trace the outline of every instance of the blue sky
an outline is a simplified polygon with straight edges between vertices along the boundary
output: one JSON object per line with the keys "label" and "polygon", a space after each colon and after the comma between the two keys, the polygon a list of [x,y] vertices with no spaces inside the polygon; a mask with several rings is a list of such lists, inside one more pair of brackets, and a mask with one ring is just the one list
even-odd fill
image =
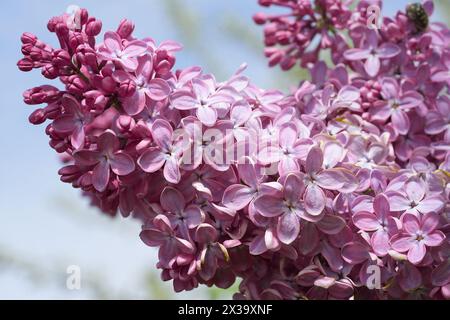
{"label": "blue sky", "polygon": [[[140,268],[146,264],[152,269],[154,253],[140,243],[137,237],[139,226],[129,221],[124,229],[116,223],[101,217],[80,198],[77,191],[59,181],[57,171],[60,165],[57,157],[48,145],[48,139],[44,132],[45,126],[31,126],[26,119],[33,109],[22,102],[22,93],[25,89],[48,82],[37,72],[22,73],[17,70],[16,63],[20,58],[20,34],[25,31],[33,32],[42,40],[56,45],[56,41],[46,28],[47,19],[64,11],[68,6],[74,4],[87,8],[90,13],[103,21],[104,30],[115,29],[121,18],[126,17],[136,22],[136,35],[140,37],[151,36],[157,40],[171,39],[183,42],[187,36],[168,14],[165,0],[132,0],[122,1],[100,0],[90,1],[40,0],[1,1],[0,8],[0,64],[2,72],[0,79],[2,122],[0,136],[0,251],[5,248],[17,255],[31,257],[41,263],[45,261],[64,261],[68,259],[79,264],[101,266],[109,261],[115,266],[107,270],[113,274],[118,270]],[[253,24],[250,16],[260,10],[256,0],[179,0],[179,11],[195,14],[193,20],[198,27],[197,45],[201,50],[195,50],[195,45],[189,45],[178,56],[178,66],[207,65],[207,71],[217,72],[224,76],[231,75],[243,61],[249,63],[248,75],[263,87],[272,83],[273,76],[281,71],[265,68],[266,62],[257,49],[247,47],[226,30],[227,19],[233,19],[230,23],[236,23],[262,38],[261,29]],[[0,272],[0,297],[16,296],[35,297],[29,294],[29,288],[21,283],[14,274],[2,279]],[[385,14],[393,13],[395,9],[403,8],[408,1],[386,1]],[[51,289],[37,296],[43,298],[58,294],[58,289]],[[83,219],[93,217],[89,222],[73,221],[75,215],[80,215]],[[122,285],[130,279],[124,276]],[[125,262],[131,260],[137,261],[133,264]],[[119,232],[126,232],[126,237]]]}

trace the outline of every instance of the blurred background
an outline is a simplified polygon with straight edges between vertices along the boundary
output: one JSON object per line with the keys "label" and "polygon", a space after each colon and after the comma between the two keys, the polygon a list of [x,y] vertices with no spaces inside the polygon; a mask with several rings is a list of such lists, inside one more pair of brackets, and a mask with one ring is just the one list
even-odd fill
{"label": "blurred background", "polygon": [[[262,29],[252,23],[252,15],[261,10],[256,0],[129,0],[125,1],[103,0],[8,0],[0,3],[0,65],[2,72],[0,79],[1,114],[0,139],[0,299],[230,299],[238,284],[231,289],[199,288],[191,292],[174,294],[171,283],[162,282],[155,267],[157,250],[145,246],[138,237],[140,226],[138,222],[119,217],[115,219],[108,218],[89,206],[88,201],[69,185],[60,182],[57,172],[61,166],[57,156],[49,146],[44,126],[31,126],[26,119],[33,110],[22,102],[22,91],[47,82],[37,71],[25,74],[18,71],[15,64],[20,58],[20,34],[25,31],[33,32],[42,40],[56,46],[56,40],[45,28],[48,19],[65,11],[68,6],[75,5],[88,9],[90,13],[103,21],[103,30],[115,30],[121,19],[125,17],[134,21],[136,25],[135,35],[139,37],[151,36],[159,42],[166,39],[173,39],[184,44],[185,50],[178,54],[177,67],[200,65],[207,72],[214,73],[219,81],[228,78],[244,61],[249,64],[246,74],[258,85],[264,88],[277,88],[286,91],[305,75],[298,69],[285,74],[277,68],[268,69],[263,55]],[[66,289],[67,269],[71,264],[81,268],[81,290]],[[449,22],[450,0],[436,1],[437,7],[433,20]],[[384,15],[392,15],[409,2],[405,0],[385,1]]]}

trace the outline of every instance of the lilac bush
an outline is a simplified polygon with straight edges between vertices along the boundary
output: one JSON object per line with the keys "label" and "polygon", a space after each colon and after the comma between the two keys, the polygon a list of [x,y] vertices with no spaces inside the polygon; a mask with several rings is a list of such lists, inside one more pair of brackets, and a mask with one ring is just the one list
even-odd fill
{"label": "lilac bush", "polygon": [[448,95],[450,80],[450,30],[442,23],[431,23],[433,1],[412,4],[391,18],[373,16],[382,5],[381,0],[346,1],[330,0],[258,0],[263,7],[279,6],[287,10],[281,14],[258,13],[254,17],[256,24],[264,25],[265,51],[269,64],[287,70],[299,65],[310,72],[310,80],[304,80],[290,93],[261,89],[243,75],[245,64],[222,83],[196,66],[180,70],[174,69],[176,53],[182,46],[171,40],[158,44],[151,38],[135,39],[133,22],[123,20],[116,31],[106,32],[101,43],[97,41],[103,24],[83,9],[78,12],[78,25],[69,14],[50,19],[48,30],[56,34],[61,48],[53,48],[27,32],[21,38],[24,57],[17,65],[21,71],[40,69],[44,78],[61,80],[62,89],[47,84],[24,92],[24,103],[45,106],[34,111],[29,119],[32,124],[48,123],[46,130],[52,148],[61,155],[66,165],[58,171],[62,181],[80,189],[101,210],[111,215],[131,216],[142,221],[141,239],[147,246],[158,248],[160,269],[163,281],[172,280],[175,291],[190,290],[202,284],[226,289],[239,279],[240,285],[235,299],[450,299],[450,99]]}

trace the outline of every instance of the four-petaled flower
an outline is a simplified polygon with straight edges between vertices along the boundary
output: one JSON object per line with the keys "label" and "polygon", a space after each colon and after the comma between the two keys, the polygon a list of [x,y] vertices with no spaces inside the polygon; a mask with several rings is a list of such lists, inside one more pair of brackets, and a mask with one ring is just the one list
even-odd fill
{"label": "four-petaled flower", "polygon": [[308,152],[305,164],[305,182],[306,188],[304,198],[305,209],[310,214],[316,216],[320,215],[323,211],[325,207],[327,198],[323,190],[323,189],[332,190],[339,190],[345,193],[349,193],[355,190],[357,186],[356,178],[353,175],[349,170],[342,168],[333,168],[325,169],[323,168],[324,164],[329,162],[330,159],[324,158],[324,154],[321,148],[314,145]]}
{"label": "four-petaled flower", "polygon": [[402,211],[416,215],[425,214],[432,212],[438,212],[445,206],[445,201],[440,194],[430,194],[426,189],[426,184],[420,179],[412,179],[405,184],[403,193],[395,191],[388,191],[386,194],[389,198],[391,202],[391,210],[396,211]]}
{"label": "four-petaled flower", "polygon": [[372,120],[377,121],[385,121],[391,117],[392,124],[395,130],[402,135],[406,135],[410,128],[410,120],[408,115],[408,111],[417,107],[423,103],[423,97],[417,92],[409,90],[410,91],[404,91],[399,85],[396,79],[388,77],[383,79],[381,82],[381,94],[384,99],[375,102],[374,106],[370,111]]}
{"label": "four-petaled flower", "polygon": [[367,232],[373,232],[370,239],[372,248],[377,255],[381,256],[385,256],[390,248],[389,242],[389,238],[398,231],[397,223],[391,214],[388,198],[384,194],[380,194],[375,197],[373,204],[374,212],[361,211],[352,216],[353,221],[358,228]]}
{"label": "four-petaled flower", "polygon": [[166,179],[172,183],[178,183],[181,178],[180,167],[181,156],[183,152],[183,141],[181,140],[174,141],[173,130],[171,124],[165,120],[161,119],[157,119],[152,125],[151,129],[153,140],[157,146],[150,147],[141,155],[137,161],[138,164],[143,171],[150,173],[156,172],[164,166],[163,172]]}
{"label": "four-petaled flower", "polygon": [[309,217],[305,210],[301,197],[305,189],[302,175],[291,173],[286,176],[281,178],[272,190],[267,190],[265,194],[260,195],[254,202],[255,210],[264,217],[271,218],[277,218],[276,227],[276,236],[282,243],[289,244],[293,242],[298,237],[300,230],[300,224],[301,218],[318,221],[321,218],[313,217]]}
{"label": "four-petaled flower", "polygon": [[166,216],[159,214],[153,220],[151,225],[144,225],[140,235],[140,237],[145,244],[152,247],[160,247],[159,254],[160,264],[164,267],[168,267],[173,258],[178,255],[182,256],[188,254],[192,254],[195,252],[195,248],[192,243],[182,238],[177,237],[169,220]]}
{"label": "four-petaled flower", "polygon": [[136,90],[132,96],[122,99],[122,105],[127,114],[132,116],[138,114],[143,110],[147,103],[147,97],[155,101],[160,101],[166,99],[169,95],[171,91],[169,84],[165,80],[158,78],[151,78],[154,72],[152,59],[150,55],[144,55],[146,56],[139,57],[136,71],[132,74],[123,70],[116,70],[113,74],[113,78],[119,83],[129,80],[134,82],[136,86]]}
{"label": "four-petaled flower", "polygon": [[364,68],[367,73],[370,77],[375,77],[379,73],[381,66],[381,59],[388,59],[392,58],[396,56],[401,52],[400,48],[396,45],[392,43],[385,43],[380,46],[379,43],[377,32],[372,30],[367,32],[363,47],[359,48],[350,49],[344,52],[344,56],[347,60],[354,61],[365,60]]}
{"label": "four-petaled flower", "polygon": [[102,192],[106,189],[110,179],[111,171],[119,176],[124,176],[132,173],[135,169],[135,163],[132,157],[120,149],[120,144],[119,140],[113,132],[109,130],[107,130],[98,137],[97,146],[97,150],[91,150],[85,149],[79,150],[74,153],[74,157],[78,164],[89,166],[94,166],[92,173],[92,184],[96,190]]}
{"label": "four-petaled flower", "polygon": [[184,196],[176,189],[172,187],[166,187],[162,192],[160,197],[161,207],[165,210],[165,214],[169,219],[174,229],[178,229],[184,238],[190,239],[189,230],[195,228],[203,222],[205,218],[205,216],[200,207],[194,204],[187,204]]}
{"label": "four-petaled flower", "polygon": [[402,253],[407,251],[407,257],[410,262],[414,264],[418,264],[422,261],[426,254],[426,247],[435,247],[441,245],[445,238],[445,235],[440,231],[436,229],[439,223],[439,216],[433,213],[431,213],[418,217],[412,214],[407,213],[403,215],[401,220],[402,224],[402,232],[393,236],[390,240],[391,245],[394,250]]}
{"label": "four-petaled flower", "polygon": [[174,93],[171,98],[172,107],[181,110],[196,110],[197,117],[205,126],[212,127],[217,121],[219,115],[225,111],[226,114],[231,104],[235,101],[235,90],[232,86],[217,87],[214,78],[208,78],[202,79],[196,78],[191,81],[193,90],[180,90]]}

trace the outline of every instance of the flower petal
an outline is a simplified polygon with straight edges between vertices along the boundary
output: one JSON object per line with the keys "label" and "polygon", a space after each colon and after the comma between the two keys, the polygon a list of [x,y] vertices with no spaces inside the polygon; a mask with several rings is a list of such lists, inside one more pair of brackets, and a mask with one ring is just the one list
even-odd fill
{"label": "flower petal", "polygon": [[433,233],[427,234],[424,238],[424,242],[426,246],[433,247],[438,246],[442,244],[446,237],[443,232],[439,231],[434,231]]}
{"label": "flower petal", "polygon": [[180,182],[181,178],[181,174],[179,164],[179,160],[176,156],[171,156],[166,160],[165,165],[163,171],[164,177],[168,182],[172,183],[177,184]]}
{"label": "flower petal", "polygon": [[423,214],[425,214],[435,212],[440,212],[443,208],[445,206],[445,202],[441,196],[439,195],[435,195],[427,197],[421,201],[420,202],[416,208],[417,210]]}
{"label": "flower petal", "polygon": [[360,60],[367,59],[370,54],[370,50],[365,49],[353,48],[355,49],[350,49],[345,51],[344,53],[344,57],[348,60],[352,61],[356,61]]}
{"label": "flower petal", "polygon": [[394,127],[398,132],[398,133],[402,135],[406,135],[408,132],[410,128],[410,121],[408,116],[407,113],[400,109],[396,109],[392,114],[392,122]]}
{"label": "flower petal", "polygon": [[406,210],[410,208],[410,202],[401,194],[397,192],[390,192],[388,196],[390,205],[390,209],[393,211],[402,211]]}
{"label": "flower petal", "polygon": [[186,225],[191,229],[196,227],[202,223],[204,219],[204,215],[203,215],[201,210],[198,206],[194,205],[189,205],[184,211],[183,215],[185,218]]}
{"label": "flower petal", "polygon": [[153,147],[155,148],[150,148],[146,151],[138,158],[137,162],[139,166],[144,172],[151,173],[158,171],[164,164],[166,160],[165,156],[164,155],[160,150],[159,148]]}
{"label": "flower petal", "polygon": [[329,169],[321,171],[321,173],[317,175],[315,182],[321,187],[325,189],[332,190],[338,190],[344,186],[343,177],[340,169],[334,168],[333,169]]}
{"label": "flower petal", "polygon": [[284,181],[284,192],[285,198],[293,203],[299,202],[301,195],[305,189],[305,187],[303,181],[299,176],[298,174],[288,174]]}
{"label": "flower petal", "polygon": [[140,113],[144,110],[146,102],[145,94],[143,91],[137,90],[136,91],[131,97],[126,98],[122,100],[122,104],[123,108],[127,114],[131,116],[136,115]]}
{"label": "flower petal", "polygon": [[404,230],[408,233],[412,235],[417,234],[415,233],[421,229],[421,228],[419,219],[413,214],[407,214],[404,214],[401,220],[403,227]]}
{"label": "flower petal", "polygon": [[128,175],[128,174],[132,173],[135,169],[135,163],[132,157],[124,152],[120,151],[116,153],[115,152],[114,156],[109,159],[110,167],[111,165],[111,170],[116,174],[120,176]]}
{"label": "flower petal", "polygon": [[281,128],[279,134],[279,141],[280,145],[282,148],[291,147],[293,146],[298,137],[297,126],[293,123],[285,123]]}
{"label": "flower petal", "polygon": [[171,125],[168,121],[161,119],[157,119],[152,125],[151,130],[153,139],[157,145],[165,151],[169,151],[170,147],[172,144],[173,129]]}
{"label": "flower petal", "polygon": [[390,250],[389,240],[389,236],[387,232],[381,229],[372,234],[371,239],[371,245],[375,253],[376,254],[381,257],[387,255],[389,248]]}
{"label": "flower petal", "polygon": [[321,169],[322,168],[323,160],[323,153],[322,151],[319,147],[315,146],[309,150],[306,161],[305,168],[305,169],[308,174],[315,173]]}
{"label": "flower petal", "polygon": [[204,125],[209,126],[213,126],[216,122],[218,117],[217,112],[213,107],[207,106],[198,106],[196,114],[198,118]]}
{"label": "flower petal", "polygon": [[317,229],[313,223],[305,222],[305,224],[302,220],[303,227],[300,233],[298,244],[298,249],[301,254],[306,255],[310,254],[316,248],[320,241],[319,237],[319,233]]}
{"label": "flower petal", "polygon": [[283,212],[282,199],[271,195],[262,195],[255,199],[254,204],[255,209],[263,216],[266,217],[274,217],[278,216]]}
{"label": "flower petal", "polygon": [[280,176],[286,175],[290,173],[297,172],[298,172],[300,168],[297,159],[294,158],[289,156],[282,156],[282,157],[278,165],[278,169]]}
{"label": "flower petal", "polygon": [[316,185],[314,184],[310,184],[306,189],[304,197],[304,202],[306,211],[310,214],[314,216],[317,216],[321,214],[325,207],[325,202],[326,198],[324,193],[322,189]]}
{"label": "flower petal", "polygon": [[356,265],[361,263],[365,261],[369,258],[368,250],[366,246],[363,244],[359,242],[349,242],[342,247],[342,256],[344,260],[348,263]]}
{"label": "flower petal", "polygon": [[183,90],[179,90],[181,91],[177,91],[171,95],[171,99],[170,99],[172,107],[179,110],[189,110],[197,108],[198,104],[198,101],[192,95],[189,91]]}
{"label": "flower petal", "polygon": [[288,245],[292,243],[297,237],[299,233],[300,228],[300,224],[299,219],[296,214],[291,212],[287,212],[280,216],[278,220],[277,229],[277,235],[280,241]]}
{"label": "flower petal", "polygon": [[329,235],[333,235],[337,234],[342,231],[346,224],[345,220],[339,216],[327,214],[316,224],[317,228],[324,233]]}
{"label": "flower petal", "polygon": [[98,163],[101,159],[102,155],[100,152],[92,150],[79,150],[74,153],[74,157],[77,163],[88,166],[94,165]]}
{"label": "flower petal", "polygon": [[410,262],[414,264],[419,264],[423,259],[426,253],[426,249],[425,244],[421,241],[415,241],[412,245],[408,252],[407,257]]}
{"label": "flower petal", "polygon": [[172,187],[166,187],[162,192],[160,198],[161,205],[163,209],[174,214],[180,214],[184,209],[186,204],[184,196],[176,189]]}
{"label": "flower petal", "polygon": [[394,250],[400,252],[405,252],[409,250],[414,244],[412,238],[409,234],[404,233],[402,234],[397,234],[393,236],[390,240],[391,245]]}
{"label": "flower petal", "polygon": [[240,210],[246,207],[250,202],[253,198],[255,192],[251,189],[243,185],[237,184],[229,186],[224,192],[222,203],[226,206],[235,210]]}
{"label": "flower petal", "polygon": [[365,63],[365,70],[370,77],[375,77],[379,72],[381,64],[380,61],[379,57],[376,55],[370,54],[367,58],[367,59]]}
{"label": "flower petal", "polygon": [[251,242],[249,246],[249,251],[251,255],[260,255],[267,251],[268,249],[266,246],[265,242],[265,238],[264,234],[262,234],[257,236],[256,236]]}
{"label": "flower petal", "polygon": [[384,219],[388,217],[390,213],[390,207],[388,198],[383,194],[378,194],[375,198],[373,204],[374,210],[378,218]]}
{"label": "flower petal", "polygon": [[110,174],[110,167],[108,162],[105,158],[105,160],[100,161],[96,166],[93,171],[92,178],[92,183],[94,187],[97,191],[101,192],[105,191],[106,188],[109,182]]}
{"label": "flower petal", "polygon": [[167,236],[165,234],[161,233],[161,231],[153,229],[148,229],[141,231],[140,236],[141,240],[147,245],[152,247],[156,247],[161,245],[165,241]]}
{"label": "flower petal", "polygon": [[122,52],[124,58],[131,58],[139,56],[145,52],[146,52],[148,46],[145,42],[138,40],[135,40],[128,42],[126,46]]}
{"label": "flower petal", "polygon": [[381,226],[380,223],[377,218],[373,213],[363,211],[355,214],[352,219],[354,224],[361,230],[371,232],[369,231],[374,231],[378,230]]}
{"label": "flower petal", "polygon": [[392,43],[385,43],[382,45],[376,50],[379,57],[382,58],[392,58],[396,56],[401,52],[400,48],[396,45]]}
{"label": "flower petal", "polygon": [[121,39],[117,33],[110,31],[109,31],[105,33],[104,38],[104,43],[108,50],[112,52],[121,51],[122,49]]}
{"label": "flower petal", "polygon": [[166,99],[169,95],[171,91],[170,87],[166,81],[162,79],[153,79],[149,82],[148,87],[148,94],[150,98],[156,101],[160,101]]}
{"label": "flower petal", "polygon": [[344,155],[345,151],[341,144],[336,142],[329,142],[324,145],[323,156],[324,157],[323,164],[324,168],[326,169],[335,167],[342,159]]}
{"label": "flower petal", "polygon": [[216,228],[215,229],[212,225],[205,223],[201,223],[197,228],[195,234],[195,240],[201,244],[208,244],[216,242],[218,237],[218,232]]}

